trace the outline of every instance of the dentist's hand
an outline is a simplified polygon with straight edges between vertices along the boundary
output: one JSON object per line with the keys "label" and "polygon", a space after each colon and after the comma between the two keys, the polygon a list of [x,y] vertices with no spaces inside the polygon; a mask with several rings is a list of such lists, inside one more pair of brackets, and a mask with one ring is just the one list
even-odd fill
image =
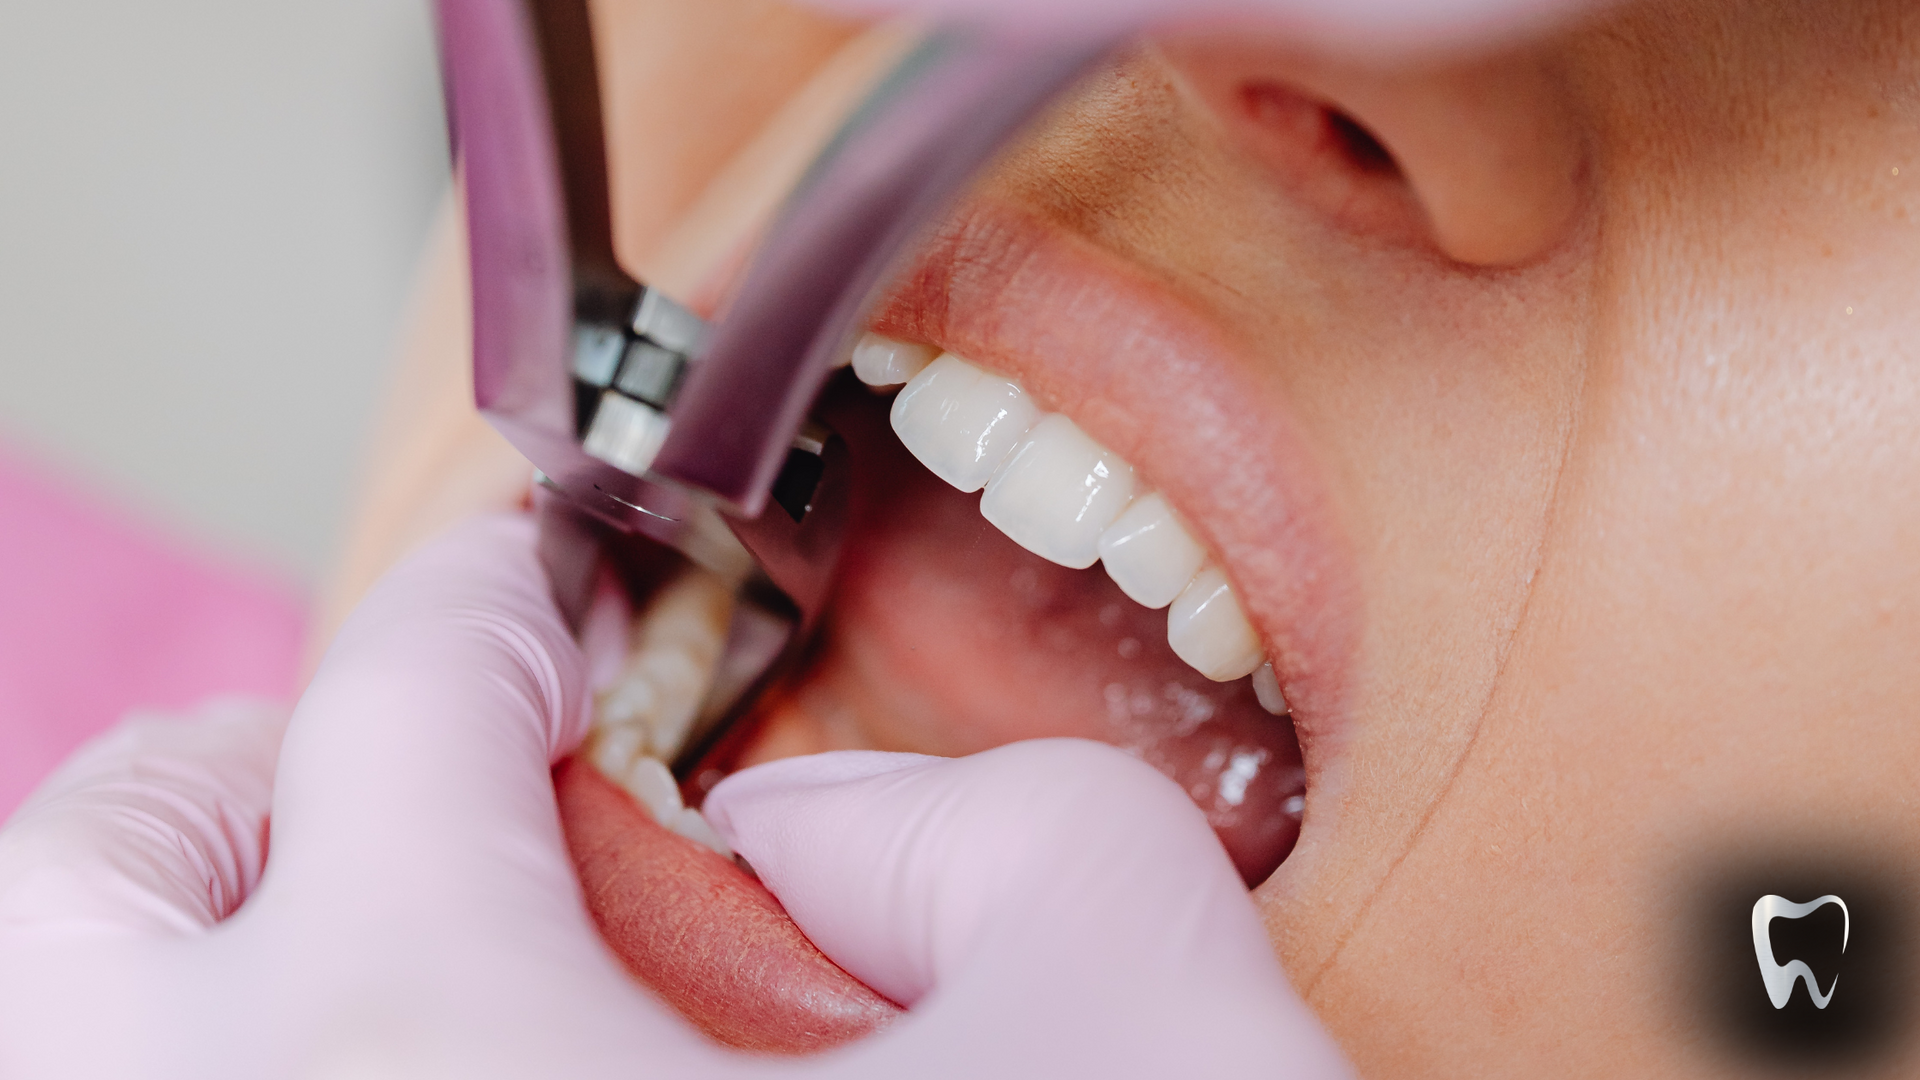
{"label": "dentist's hand", "polygon": [[0,830],[0,1075],[44,1077],[697,1077],[797,1073],[854,1078],[1007,1075],[1346,1075],[1337,1053],[1288,986],[1234,870],[1191,802],[1161,775],[1109,748],[1069,740],[1020,744],[955,762],[881,753],[827,755],[760,766],[722,783],[708,803],[714,821],[829,957],[912,1011],[880,1035],[811,1063],[747,1057],[710,1044],[629,979],[599,939],[584,907],[557,819],[549,767],[586,733],[585,664],[546,593],[527,520],[490,517],[458,529],[395,569],[349,620],[289,723],[269,709],[227,705],[194,720],[130,723],[82,751]]}

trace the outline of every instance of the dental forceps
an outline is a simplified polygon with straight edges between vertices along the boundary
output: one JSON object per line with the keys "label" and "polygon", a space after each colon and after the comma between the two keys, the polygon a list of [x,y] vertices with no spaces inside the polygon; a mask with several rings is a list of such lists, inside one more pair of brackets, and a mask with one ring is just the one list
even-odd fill
{"label": "dental forceps", "polygon": [[540,546],[561,609],[577,628],[590,599],[602,553],[641,536],[728,580],[737,596],[726,646],[691,735],[671,765],[683,783],[763,690],[799,657],[823,607],[847,517],[849,468],[843,443],[809,414],[871,302],[923,228],[1033,115],[1111,48],[1112,35],[1073,41],[1011,37],[976,28],[935,29],[876,87],[811,167],[762,241],[734,298],[713,324],[625,272],[615,260],[600,91],[587,0],[436,0],[437,27],[456,163],[464,188],[470,245],[475,399],[483,415],[537,467]]}

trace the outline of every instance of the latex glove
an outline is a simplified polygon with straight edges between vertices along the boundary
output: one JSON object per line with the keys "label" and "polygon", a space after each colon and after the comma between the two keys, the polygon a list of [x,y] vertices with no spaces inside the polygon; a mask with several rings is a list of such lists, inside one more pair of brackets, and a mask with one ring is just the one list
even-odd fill
{"label": "latex glove", "polygon": [[287,726],[271,708],[226,705],[194,720],[132,722],[80,752],[0,830],[0,1074],[9,1077],[689,1077],[784,1074],[856,1078],[1005,1075],[1346,1075],[1336,1052],[1288,986],[1235,872],[1195,808],[1169,780],[1117,751],[1073,740],[1020,744],[955,762],[888,754],[829,754],[753,768],[721,784],[709,803],[714,821],[831,958],[913,1009],[879,1036],[812,1062],[746,1057],[708,1043],[625,975],[591,926],[563,844],[548,767],[586,732],[585,662],[551,603],[525,519],[492,517],[462,527],[397,567],[349,620]]}

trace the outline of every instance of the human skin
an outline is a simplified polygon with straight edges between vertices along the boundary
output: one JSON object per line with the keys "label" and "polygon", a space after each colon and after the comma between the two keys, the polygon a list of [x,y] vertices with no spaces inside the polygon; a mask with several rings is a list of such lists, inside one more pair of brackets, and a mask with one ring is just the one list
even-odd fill
{"label": "human skin", "polygon": [[[1301,843],[1255,895],[1293,981],[1365,1076],[1743,1075],[1678,989],[1676,929],[1724,852],[1771,843],[1875,847],[1888,861],[1911,861],[1920,843],[1905,794],[1920,759],[1920,664],[1920,504],[1920,223],[1920,9],[1904,0],[1626,5],[1494,54],[1363,63],[1250,32],[1160,38],[1107,70],[987,182],[935,245],[930,266],[883,316],[895,332],[933,341],[1009,374],[1149,474],[1225,562],[1259,630],[1286,662],[1310,781]],[[1257,556],[1281,522],[1233,493],[1261,469],[1305,472],[1319,498],[1342,588],[1318,604],[1343,631],[1333,656],[1292,648],[1292,587]],[[1160,404],[1125,388],[1155,357],[1128,347],[1156,334],[1190,347],[1178,390],[1228,421],[1226,440],[1151,422]],[[855,708],[853,725],[784,716],[783,745],[927,749],[899,719]],[[1391,164],[1328,136],[1322,104],[1373,132]],[[1030,272],[1002,297],[950,265]],[[1113,295],[1141,296],[1135,324],[1114,321]],[[1266,458],[1282,431],[1289,460]]]}

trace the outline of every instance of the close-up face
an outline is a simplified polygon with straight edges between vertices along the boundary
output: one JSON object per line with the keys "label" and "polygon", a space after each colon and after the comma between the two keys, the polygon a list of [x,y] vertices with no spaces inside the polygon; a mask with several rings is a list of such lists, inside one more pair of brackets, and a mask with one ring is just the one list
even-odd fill
{"label": "close-up face", "polygon": [[[1364,1076],[1748,1075],[1755,1062],[1697,984],[1697,922],[1728,874],[1810,864],[1904,897],[1920,838],[1908,793],[1920,767],[1920,422],[1920,9],[1906,0],[1624,3],[1476,49],[1354,58],[1255,23],[1155,33],[1118,52],[1048,113],[936,224],[890,287],[820,414],[846,440],[854,475],[849,531],[822,628],[804,667],[765,696],[735,764],[843,747],[961,755],[1020,739],[1077,734],[1132,750],[1186,786],[1243,873],[1291,981]],[[622,52],[602,41],[617,240],[626,259],[722,316],[739,245],[713,242],[722,214],[644,171],[654,118],[621,97]],[[783,35],[794,76],[864,48],[872,64],[898,46],[815,16],[758,13]],[[1890,1003],[1869,1069],[1911,1069],[1903,999]],[[661,215],[693,205],[677,234]]]}

